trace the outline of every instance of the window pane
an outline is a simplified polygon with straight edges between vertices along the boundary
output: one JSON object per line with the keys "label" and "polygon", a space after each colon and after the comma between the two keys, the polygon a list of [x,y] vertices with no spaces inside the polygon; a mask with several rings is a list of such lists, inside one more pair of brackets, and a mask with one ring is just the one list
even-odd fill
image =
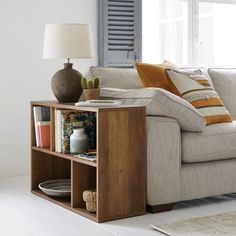
{"label": "window pane", "polygon": [[179,65],[187,64],[188,60],[188,5],[187,1],[181,0],[143,0],[143,33],[142,37],[143,47],[142,56],[144,62],[155,63],[161,63],[165,58]]}
{"label": "window pane", "polygon": [[235,28],[236,16],[236,4],[209,3],[199,2],[199,41],[197,45],[197,61],[197,65],[212,66],[210,65],[227,66],[236,66],[236,58],[235,54],[236,50],[236,32]]}

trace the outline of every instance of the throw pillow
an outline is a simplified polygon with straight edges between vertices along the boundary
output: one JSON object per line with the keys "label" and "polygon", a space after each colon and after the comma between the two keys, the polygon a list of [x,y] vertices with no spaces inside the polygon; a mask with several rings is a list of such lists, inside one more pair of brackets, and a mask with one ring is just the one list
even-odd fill
{"label": "throw pillow", "polygon": [[177,96],[172,93],[160,88],[154,88],[132,89],[128,90],[112,88],[101,88],[101,97],[105,99],[120,99],[124,105],[135,105],[146,106],[147,110],[147,115],[160,116],[170,117],[178,121],[182,130],[189,131],[202,131],[205,126],[205,120],[201,113],[185,100]]}
{"label": "throw pillow", "polygon": [[180,96],[186,100],[190,103],[205,117],[207,125],[224,122],[231,122],[232,118],[230,114],[225,107],[223,103],[214,89],[210,84],[206,76],[204,75],[189,75],[183,74],[179,72],[171,70],[167,70],[170,79],[176,88],[177,92],[173,91],[175,94]]}
{"label": "throw pillow", "polygon": [[[143,83],[144,87],[155,87],[165,89],[169,91],[171,91],[175,90],[175,87],[169,79],[166,73],[166,69],[173,69],[173,67],[169,65],[159,64],[154,64],[140,63],[136,63],[136,68],[141,79]],[[176,93],[178,92],[176,91],[175,91]]]}
{"label": "throw pillow", "polygon": [[163,65],[167,66],[168,68],[174,70],[179,71],[179,70],[178,66],[171,62],[167,60],[164,60],[163,63]]}

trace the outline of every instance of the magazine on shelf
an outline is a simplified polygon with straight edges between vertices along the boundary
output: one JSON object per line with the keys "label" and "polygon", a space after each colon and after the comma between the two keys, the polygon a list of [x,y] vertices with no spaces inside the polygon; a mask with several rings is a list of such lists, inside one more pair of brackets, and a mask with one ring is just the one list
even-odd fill
{"label": "magazine on shelf", "polygon": [[122,101],[120,100],[87,100],[89,101],[84,101],[78,102],[74,105],[77,106],[93,107],[111,107],[118,106],[122,104]]}
{"label": "magazine on shelf", "polygon": [[79,154],[73,155],[76,157],[87,160],[94,162],[96,162],[97,158],[96,152],[92,152],[94,151],[90,152],[87,152]]}

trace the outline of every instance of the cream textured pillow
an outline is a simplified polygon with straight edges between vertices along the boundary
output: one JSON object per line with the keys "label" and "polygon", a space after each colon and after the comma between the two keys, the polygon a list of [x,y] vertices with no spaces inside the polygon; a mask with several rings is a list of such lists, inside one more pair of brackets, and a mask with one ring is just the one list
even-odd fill
{"label": "cream textured pillow", "polygon": [[128,105],[137,105],[146,106],[147,110],[147,115],[160,116],[170,117],[176,119],[179,123],[182,130],[189,131],[202,131],[205,126],[205,120],[203,116],[189,103],[185,100],[171,93],[166,90],[159,88],[153,88],[133,89],[129,90],[110,88],[101,88],[101,97],[109,99],[118,99],[122,100],[123,104]]}
{"label": "cream textured pillow", "polygon": [[134,69],[115,68],[107,67],[91,67],[90,70],[92,77],[99,77],[100,79],[100,87],[109,87],[113,88],[130,89],[135,89],[142,88],[144,87],[142,83],[136,70]]}
{"label": "cream textured pillow", "polygon": [[219,97],[217,93],[212,86],[205,75],[188,75],[178,72],[171,70],[167,70],[169,78],[175,86],[178,93],[177,95],[182,97],[190,103],[205,117],[207,125],[218,123],[227,122],[231,122],[232,118],[230,114]]}
{"label": "cream textured pillow", "polygon": [[168,68],[174,70],[179,71],[179,67],[173,63],[167,60],[164,60],[163,63],[163,65],[167,66]]}

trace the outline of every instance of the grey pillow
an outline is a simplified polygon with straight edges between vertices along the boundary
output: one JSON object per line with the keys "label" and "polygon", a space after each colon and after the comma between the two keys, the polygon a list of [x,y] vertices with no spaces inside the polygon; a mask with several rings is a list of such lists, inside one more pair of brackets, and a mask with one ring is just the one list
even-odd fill
{"label": "grey pillow", "polygon": [[126,105],[139,105],[146,106],[147,110],[147,115],[160,116],[170,117],[176,119],[179,123],[182,130],[189,131],[202,131],[206,125],[205,120],[202,114],[194,107],[188,102],[180,97],[173,94],[166,90],[158,88],[153,88],[133,89],[129,90],[113,88],[101,88],[101,97],[108,99],[118,99],[122,100],[122,103]]}

